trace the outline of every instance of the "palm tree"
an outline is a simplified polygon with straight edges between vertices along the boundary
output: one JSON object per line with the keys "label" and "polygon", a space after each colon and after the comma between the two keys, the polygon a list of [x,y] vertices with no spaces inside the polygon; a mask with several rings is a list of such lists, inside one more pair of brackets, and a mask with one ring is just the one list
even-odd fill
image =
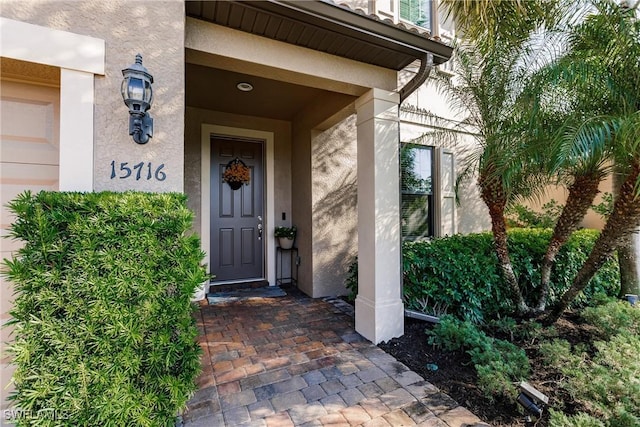
{"label": "palm tree", "polygon": [[[535,311],[545,311],[552,268],[559,250],[579,224],[598,192],[598,185],[610,171],[607,167],[607,159],[611,159],[611,144],[620,138],[613,139],[615,123],[608,120],[611,113],[620,112],[621,107],[635,102],[619,102],[616,96],[638,94],[637,86],[626,84],[623,91],[611,71],[611,63],[601,60],[601,56],[617,52],[622,53],[639,40],[636,32],[617,34],[621,27],[610,23],[608,32],[601,28],[591,31],[588,26],[577,26],[583,31],[574,32],[569,44],[573,50],[539,71],[532,86],[534,102],[530,107],[530,128],[526,135],[528,141],[521,156],[530,158],[530,162],[540,168],[540,172],[551,178],[555,176],[568,187],[569,194],[562,213],[558,220],[542,263],[540,293]],[[448,10],[467,36],[472,37],[482,53],[491,53],[501,41],[520,46],[534,30],[544,28],[550,34],[556,25],[562,30],[584,10],[577,4],[564,9],[557,2],[472,0],[444,0]],[[595,0],[600,10],[625,14],[632,17],[633,12],[621,10],[613,2]],[[637,68],[637,56],[633,48],[625,54],[636,62],[612,68],[620,71]],[[505,251],[498,244],[499,236],[496,240],[496,251]],[[498,180],[495,170],[490,176],[493,181]],[[612,96],[612,87],[617,87],[618,93]],[[501,195],[495,189],[487,195]],[[552,105],[551,111],[545,111],[545,105]],[[492,211],[492,223],[498,213]],[[505,280],[509,283],[509,275],[506,271]],[[500,196],[493,202],[500,202]],[[606,44],[607,40],[616,42]]]}
{"label": "palm tree", "polygon": [[[640,277],[638,267],[638,255],[636,251],[637,243],[636,236],[630,236],[625,242],[619,246],[617,251],[620,274],[620,286],[619,297],[623,298],[627,294],[640,294]],[[622,183],[624,175],[615,171],[613,175],[613,182],[614,194],[617,195]]]}
{"label": "palm tree", "polygon": [[563,6],[562,2],[555,0],[441,0],[440,4],[444,7],[448,17],[453,18],[457,29],[466,40],[472,40],[483,53],[495,49],[496,44],[508,42],[515,46],[520,45],[531,37],[531,33],[542,27],[547,26],[553,27],[562,14]]}
{"label": "palm tree", "polygon": [[[505,210],[509,203],[530,193],[534,189],[539,188],[541,175],[534,169],[534,165],[515,154],[522,152],[521,144],[526,140],[524,136],[526,117],[516,106],[524,77],[527,71],[520,67],[524,46],[518,48],[508,44],[495,44],[492,51],[480,53],[474,44],[465,43],[456,45],[454,57],[456,73],[455,79],[441,73],[436,73],[435,80],[438,87],[448,100],[450,106],[465,116],[460,125],[467,129],[473,129],[473,133],[466,133],[475,139],[477,150],[471,152],[464,161],[466,171],[461,175],[476,176],[482,199],[488,208],[494,240],[494,246],[502,276],[510,293],[513,305],[518,313],[529,311],[512,267],[507,245],[507,233]],[[450,130],[428,134],[432,138],[439,138]]]}
{"label": "palm tree", "polygon": [[[640,224],[640,62],[640,22],[637,18],[637,10],[621,7],[609,0],[595,1],[597,13],[589,17],[571,33],[569,57],[573,58],[574,68],[590,69],[590,75],[584,79],[599,83],[592,87],[591,93],[605,96],[594,101],[601,103],[600,109],[607,115],[588,119],[597,124],[602,133],[612,132],[612,157],[617,169],[624,177],[615,198],[613,210],[608,219],[587,260],[581,268],[571,286],[562,296],[558,304],[547,318],[548,323],[555,321],[576,297],[606,260],[624,243]],[[602,92],[597,89],[604,86],[606,90]]]}
{"label": "palm tree", "polygon": [[[640,225],[640,197],[637,184],[640,179],[640,156],[635,155],[630,165],[625,179],[620,188],[618,196],[615,201],[613,211],[609,217],[603,230],[596,242],[588,258],[580,269],[571,286],[562,296],[559,302],[545,320],[548,323],[554,323],[573,301],[576,297],[588,284],[591,279],[603,264],[612,256],[615,251]],[[640,137],[640,128],[636,122],[635,127]],[[640,123],[640,114],[634,120]]]}
{"label": "palm tree", "polygon": [[454,56],[458,73],[458,81],[440,77],[437,81],[441,89],[458,111],[464,111],[467,117],[464,122],[477,130],[476,138],[479,149],[477,155],[470,158],[477,174],[481,197],[487,206],[491,220],[494,246],[503,278],[511,294],[511,299],[518,313],[529,311],[513,269],[508,250],[505,211],[508,204],[517,199],[530,194],[542,186],[540,168],[521,154],[526,152],[522,145],[528,140],[524,132],[525,126],[530,120],[526,111],[518,108],[520,95],[529,70],[526,66],[531,55],[531,36],[545,21],[552,21],[559,3],[552,1],[443,0],[443,4],[449,16],[455,20],[457,27],[467,38],[467,43],[458,45]]}
{"label": "palm tree", "polygon": [[575,63],[568,58],[548,65],[538,72],[528,90],[533,98],[532,119],[529,136],[534,142],[530,144],[529,153],[535,163],[541,166],[547,176],[557,178],[556,184],[564,185],[568,190],[568,195],[561,213],[556,223],[541,265],[540,293],[534,311],[543,312],[546,308],[552,269],[557,255],[570,236],[579,226],[599,191],[599,185],[609,172],[609,144],[613,134],[611,129],[603,126],[599,116],[586,120],[587,115],[594,113],[593,91],[577,89],[586,82],[583,78],[584,68],[574,69]]}

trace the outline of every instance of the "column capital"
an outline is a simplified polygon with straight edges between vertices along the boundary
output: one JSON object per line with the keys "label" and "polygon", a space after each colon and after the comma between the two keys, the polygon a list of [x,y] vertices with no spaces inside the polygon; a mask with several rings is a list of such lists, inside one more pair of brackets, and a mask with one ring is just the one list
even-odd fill
{"label": "column capital", "polygon": [[399,93],[373,88],[356,100],[355,106],[357,113],[357,126],[369,120],[374,119],[399,122],[398,107],[400,99]]}
{"label": "column capital", "polygon": [[378,88],[372,88],[364,94],[357,99],[355,103],[356,110],[360,109],[366,104],[373,101],[383,101],[398,105],[400,102],[400,96],[398,92],[380,89]]}

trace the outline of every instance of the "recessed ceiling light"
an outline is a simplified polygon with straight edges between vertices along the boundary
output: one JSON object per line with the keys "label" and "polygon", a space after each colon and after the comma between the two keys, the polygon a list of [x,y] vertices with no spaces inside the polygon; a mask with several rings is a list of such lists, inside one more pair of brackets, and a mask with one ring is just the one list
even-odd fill
{"label": "recessed ceiling light", "polygon": [[253,85],[247,82],[241,82],[237,84],[237,89],[244,92],[249,92],[253,90]]}

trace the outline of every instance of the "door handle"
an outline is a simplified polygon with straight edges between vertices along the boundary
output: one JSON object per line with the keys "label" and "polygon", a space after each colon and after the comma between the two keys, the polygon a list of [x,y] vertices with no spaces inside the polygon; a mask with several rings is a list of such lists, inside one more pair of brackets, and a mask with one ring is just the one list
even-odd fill
{"label": "door handle", "polygon": [[262,223],[260,223],[257,225],[258,233],[258,240],[261,240],[262,238],[263,228]]}

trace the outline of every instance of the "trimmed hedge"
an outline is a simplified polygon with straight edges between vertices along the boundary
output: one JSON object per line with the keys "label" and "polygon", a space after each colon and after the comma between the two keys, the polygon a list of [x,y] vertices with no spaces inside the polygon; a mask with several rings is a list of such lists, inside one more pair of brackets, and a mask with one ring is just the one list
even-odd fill
{"label": "trimmed hedge", "polygon": [[[11,229],[11,236],[26,243],[13,260],[5,260],[6,275],[16,288],[15,304],[11,311],[14,339],[9,348],[17,369],[14,375],[16,391],[10,398],[15,406],[31,416],[17,419],[17,425],[62,426],[174,426],[176,415],[196,389],[195,379],[200,369],[200,351],[190,298],[198,285],[207,279],[201,264],[203,257],[198,238],[186,235],[192,224],[192,214],[186,207],[186,196],[178,194],[120,193],[72,193],[44,192],[34,195],[26,192],[8,205],[17,218]],[[33,416],[47,411],[51,419]]]}
{"label": "trimmed hedge", "polygon": [[[459,235],[428,241],[405,243],[403,249],[404,295],[409,306],[414,301],[428,298],[431,303],[448,306],[450,314],[462,319],[476,322],[513,313],[506,289],[501,278],[490,232],[474,234]],[[514,270],[527,300],[532,303],[538,295],[540,278],[540,265],[552,232],[550,229],[511,229],[508,233],[508,243]],[[584,229],[575,232],[559,253],[552,274],[550,297],[551,304],[569,287],[578,270],[586,259],[598,235],[599,231]],[[616,296],[619,288],[619,271],[615,260],[611,260],[604,265],[576,303],[583,304],[594,295],[601,293],[611,296]]]}

